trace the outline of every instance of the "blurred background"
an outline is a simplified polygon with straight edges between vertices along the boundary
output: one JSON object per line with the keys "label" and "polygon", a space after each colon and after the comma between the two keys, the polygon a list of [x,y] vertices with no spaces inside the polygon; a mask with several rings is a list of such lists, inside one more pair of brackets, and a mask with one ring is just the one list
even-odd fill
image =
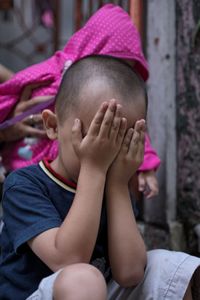
{"label": "blurred background", "polygon": [[187,251],[200,257],[200,119],[200,0],[128,0],[123,1],[59,0],[0,0],[0,63],[14,72],[18,71],[32,64],[44,60],[66,44],[71,35],[83,25],[93,12],[106,3],[114,3],[123,7],[131,16],[141,35],[144,52],[149,64],[150,76],[147,82],[149,100],[148,123],[148,128],[152,143],[161,158],[162,163],[157,173],[160,191],[159,195],[152,200],[140,199],[138,205],[140,207],[139,224],[144,236],[148,249],[163,248]]}

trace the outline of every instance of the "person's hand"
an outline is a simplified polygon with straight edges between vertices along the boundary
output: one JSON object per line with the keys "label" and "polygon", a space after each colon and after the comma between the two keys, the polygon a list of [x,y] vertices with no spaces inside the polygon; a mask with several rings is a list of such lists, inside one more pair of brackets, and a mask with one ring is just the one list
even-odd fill
{"label": "person's hand", "polygon": [[134,128],[129,128],[124,138],[121,148],[117,157],[110,168],[108,174],[108,179],[116,182],[119,184],[124,184],[128,185],[128,183],[131,178],[143,161],[144,153],[145,126],[145,120],[138,120],[135,124]]}
{"label": "person's hand", "polygon": [[157,195],[158,195],[159,191],[158,182],[156,176],[155,171],[151,170],[150,171],[140,172],[138,175],[138,187],[139,191],[143,193],[145,197],[146,198],[148,199],[153,197]]}
{"label": "person's hand", "polygon": [[[15,124],[9,127],[2,130],[1,129],[0,136],[0,142],[8,142],[15,141],[21,139],[25,137],[36,137],[41,138],[46,137],[46,133],[43,127],[42,119],[41,114],[34,114]],[[9,117],[11,118],[16,116],[26,111],[32,107],[47,100],[51,98],[53,96],[40,96],[30,99],[33,88],[34,89],[42,85],[40,84],[36,84],[34,85],[30,85],[26,87],[25,88],[22,93],[19,101],[15,107],[12,113]]]}
{"label": "person's hand", "polygon": [[109,167],[115,158],[119,151],[125,134],[126,128],[126,119],[121,117],[121,105],[117,105],[115,100],[113,99],[108,102],[104,102],[100,107],[93,119],[91,123],[88,131],[85,137],[82,137],[81,128],[81,121],[76,118],[74,125],[72,129],[72,142],[74,149],[80,160],[81,164],[85,164],[106,173]]}

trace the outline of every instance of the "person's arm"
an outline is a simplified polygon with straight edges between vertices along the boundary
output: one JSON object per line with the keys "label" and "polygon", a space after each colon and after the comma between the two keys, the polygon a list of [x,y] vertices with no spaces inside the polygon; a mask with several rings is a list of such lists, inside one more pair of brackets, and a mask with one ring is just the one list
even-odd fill
{"label": "person's arm", "polygon": [[60,227],[51,229],[44,232],[32,239],[28,243],[33,252],[54,272],[70,264],[77,263],[88,263],[91,257],[98,232],[99,224],[105,180],[105,174],[100,172],[91,166],[83,166],[81,169],[79,179],[78,178],[77,191],[73,203],[65,219]]}
{"label": "person's arm", "polygon": [[152,146],[150,140],[150,139],[147,133],[145,135],[145,143],[144,158],[142,163],[138,169],[139,172],[144,172],[152,170],[156,171],[159,168],[161,161],[156,151]]}
{"label": "person's arm", "polygon": [[[102,104],[91,124],[88,132],[86,136],[82,138],[80,121],[76,120],[75,124],[72,130],[72,139],[75,150],[80,160],[81,166],[77,186],[77,191],[73,202],[69,212],[60,228],[55,228],[47,231],[33,238],[28,244],[36,255],[51,269],[55,271],[69,264],[83,262],[87,263],[90,261],[98,233],[106,175],[108,168],[116,156],[120,148],[126,128],[119,115],[117,110],[116,103],[111,101],[108,107],[107,103]],[[115,136],[116,129],[112,136],[108,135],[112,130],[113,124],[119,128],[119,136]]]}
{"label": "person's arm", "polygon": [[136,122],[135,129],[129,129],[124,140],[120,153],[108,172],[108,176],[106,186],[106,191],[108,226],[109,257],[111,266],[112,273],[114,278],[120,285],[125,287],[137,285],[143,277],[146,261],[146,251],[144,243],[137,226],[133,211],[128,187],[128,183],[133,174],[141,163],[143,158],[144,146],[144,121],[142,120]]}
{"label": "person's arm", "polygon": [[[138,170],[138,191],[143,193],[146,198],[148,199],[157,196],[159,192],[159,188],[158,181],[156,176],[156,172],[160,165],[161,161],[156,152],[151,145],[150,140],[148,135],[146,133],[145,138],[145,147],[144,158],[143,162]],[[133,185],[130,184],[130,186],[133,190]]]}
{"label": "person's arm", "polygon": [[[40,113],[34,114],[13,125],[6,128],[0,131],[0,143],[5,142],[10,142],[17,141],[25,137],[45,138],[46,136],[45,130],[43,128],[43,123],[42,118]],[[48,100],[53,97],[51,95],[47,96],[40,96],[32,98],[31,95],[33,90],[44,85],[45,84],[32,84],[34,85],[29,85],[24,88],[17,103],[12,112],[7,119],[15,117],[21,114],[35,106]]]}

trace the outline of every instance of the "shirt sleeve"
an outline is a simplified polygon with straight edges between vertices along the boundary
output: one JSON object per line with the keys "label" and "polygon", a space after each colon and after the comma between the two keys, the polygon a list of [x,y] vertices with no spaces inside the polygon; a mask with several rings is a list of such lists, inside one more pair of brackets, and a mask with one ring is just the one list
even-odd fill
{"label": "shirt sleeve", "polygon": [[24,178],[23,182],[17,182],[15,179],[15,184],[10,185],[6,184],[4,189],[3,198],[4,227],[5,226],[11,241],[16,252],[23,249],[22,245],[24,244],[32,238],[49,229],[60,226],[62,222],[61,218],[55,207],[51,201],[48,196],[42,188],[33,182],[29,182],[29,179]]}
{"label": "shirt sleeve", "polygon": [[144,158],[143,162],[138,171],[143,172],[153,170],[157,170],[160,165],[161,161],[156,152],[152,147],[150,143],[150,140],[147,134],[145,136],[145,149]]}

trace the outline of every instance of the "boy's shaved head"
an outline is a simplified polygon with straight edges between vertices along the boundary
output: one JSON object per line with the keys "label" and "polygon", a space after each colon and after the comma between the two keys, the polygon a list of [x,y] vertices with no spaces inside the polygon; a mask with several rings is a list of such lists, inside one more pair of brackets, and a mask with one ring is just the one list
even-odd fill
{"label": "boy's shaved head", "polygon": [[80,103],[84,105],[88,105],[89,101],[106,101],[114,98],[121,102],[131,103],[141,98],[145,99],[147,106],[147,100],[145,88],[143,80],[139,78],[130,66],[123,61],[119,59],[108,56],[89,56],[74,63],[66,72],[63,77],[59,91],[56,98],[56,111],[60,124],[64,122],[68,114],[79,107]]}

